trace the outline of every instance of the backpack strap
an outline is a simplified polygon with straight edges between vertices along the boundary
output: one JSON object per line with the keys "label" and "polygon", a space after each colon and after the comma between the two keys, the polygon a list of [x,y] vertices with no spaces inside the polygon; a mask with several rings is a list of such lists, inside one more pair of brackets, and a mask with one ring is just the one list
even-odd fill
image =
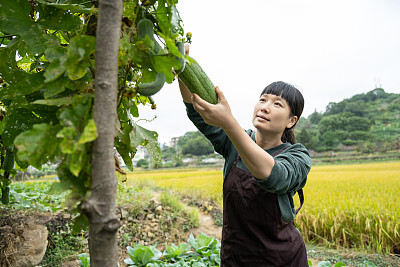
{"label": "backpack strap", "polygon": [[300,200],[300,206],[297,210],[296,208],[296,216],[297,214],[300,210],[302,207],[304,203],[304,198],[303,189],[299,189],[297,192]]}
{"label": "backpack strap", "polygon": [[[297,189],[297,194],[298,194],[300,202],[300,206],[297,210],[296,208],[296,216],[297,214],[300,210],[302,207],[304,203],[304,196],[303,189],[299,189],[298,191]],[[290,147],[291,145],[288,146],[283,148],[277,151],[270,156],[276,157],[275,156],[281,153]]]}

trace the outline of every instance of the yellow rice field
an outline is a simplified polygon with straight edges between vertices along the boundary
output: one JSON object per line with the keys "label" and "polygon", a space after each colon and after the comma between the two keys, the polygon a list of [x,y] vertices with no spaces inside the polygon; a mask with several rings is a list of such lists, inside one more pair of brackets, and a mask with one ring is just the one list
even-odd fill
{"label": "yellow rice field", "polygon": [[[305,203],[295,222],[306,242],[323,243],[327,246],[333,247],[338,246],[359,248],[370,251],[400,254],[400,162],[392,162],[390,163],[377,163],[346,165],[320,166],[313,167],[308,177],[307,185],[304,189]],[[128,183],[140,180],[150,180],[159,186],[173,188],[183,193],[214,200],[217,204],[222,205],[222,170],[188,169],[182,170],[141,171],[129,173]],[[294,201],[298,204],[296,195]]]}
{"label": "yellow rice field", "polygon": [[400,204],[399,200],[400,188],[400,162],[392,163],[377,163],[350,165],[322,166],[313,167],[304,190],[305,196],[304,210],[301,211],[296,219],[296,224],[306,241],[324,242],[327,246],[334,246],[355,247],[373,251],[400,254]]}
{"label": "yellow rice field", "polygon": [[184,169],[180,170],[141,171],[128,174],[128,185],[137,183],[139,181],[149,180],[153,182],[158,186],[162,187],[171,188],[185,194],[189,194],[206,199],[210,199],[222,207],[222,170],[208,169]]}

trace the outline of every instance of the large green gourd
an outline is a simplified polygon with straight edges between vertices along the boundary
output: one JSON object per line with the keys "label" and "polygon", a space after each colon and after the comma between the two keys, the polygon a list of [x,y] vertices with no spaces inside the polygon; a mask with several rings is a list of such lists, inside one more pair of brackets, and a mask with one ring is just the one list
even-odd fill
{"label": "large green gourd", "polygon": [[[155,94],[161,90],[164,85],[166,81],[166,75],[163,73],[157,73],[155,80],[150,82],[144,83],[140,83],[138,86],[138,94],[145,96],[151,96]],[[154,43],[153,51],[156,55],[163,48],[159,44],[154,37],[154,32],[153,23],[148,19],[141,19],[138,24],[138,36],[144,39],[148,36]]]}
{"label": "large green gourd", "polygon": [[192,93],[198,94],[202,99],[212,104],[218,104],[218,98],[215,91],[215,87],[209,78],[199,64],[195,63],[187,63],[183,71],[179,75],[179,77]]}

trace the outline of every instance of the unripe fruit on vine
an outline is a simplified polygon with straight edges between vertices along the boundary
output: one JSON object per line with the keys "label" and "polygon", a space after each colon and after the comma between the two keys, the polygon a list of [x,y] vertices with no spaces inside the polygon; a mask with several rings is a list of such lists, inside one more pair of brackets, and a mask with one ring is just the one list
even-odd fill
{"label": "unripe fruit on vine", "polygon": [[155,81],[147,83],[140,83],[138,86],[138,93],[145,96],[151,96],[155,94],[160,91],[166,81],[166,75],[162,73],[157,73]]}
{"label": "unripe fruit on vine", "polygon": [[141,19],[138,24],[137,26],[138,30],[138,36],[144,39],[145,39],[146,35],[154,42],[154,47],[153,49],[155,54],[157,54],[162,48],[154,37],[154,32],[153,23],[151,20],[147,19]]}

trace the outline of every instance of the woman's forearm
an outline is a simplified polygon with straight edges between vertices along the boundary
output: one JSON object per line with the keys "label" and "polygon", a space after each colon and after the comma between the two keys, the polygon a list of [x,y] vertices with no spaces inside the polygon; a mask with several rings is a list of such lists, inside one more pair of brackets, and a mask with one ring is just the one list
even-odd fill
{"label": "woman's forearm", "polygon": [[244,163],[249,170],[257,179],[264,180],[270,175],[275,163],[274,158],[270,155],[263,149],[254,142],[242,128],[236,120],[234,120],[227,127],[223,128],[225,132],[235,147]]}

